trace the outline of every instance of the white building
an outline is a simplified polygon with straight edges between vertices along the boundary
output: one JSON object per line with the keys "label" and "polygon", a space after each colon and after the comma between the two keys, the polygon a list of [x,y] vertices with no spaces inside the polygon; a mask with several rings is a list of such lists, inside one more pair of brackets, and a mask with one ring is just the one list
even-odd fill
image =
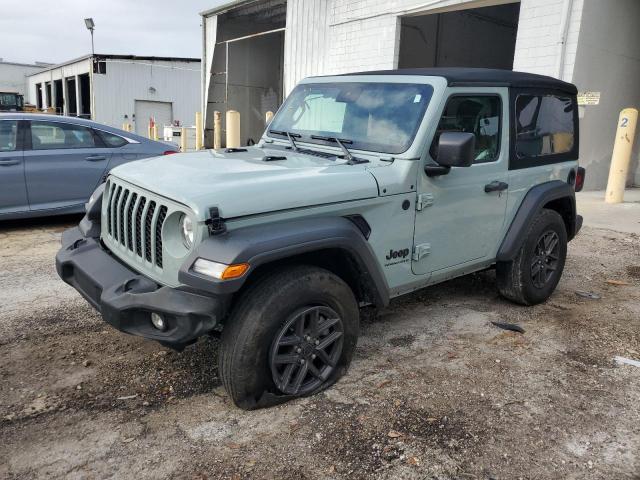
{"label": "white building", "polygon": [[[581,127],[580,146],[581,164],[587,168],[587,188],[603,188],[606,183],[618,115],[624,107],[640,107],[640,0],[307,0],[236,0],[223,3],[203,13],[203,109],[205,113],[205,144],[211,144],[212,111],[240,110],[242,121],[242,142],[258,138],[264,126],[264,113],[278,105],[299,80],[308,76],[394,68],[456,66],[505,68],[553,76],[576,84],[580,91],[599,94],[599,104],[580,106]],[[639,150],[636,145],[629,183],[640,184]]]}
{"label": "white building", "polygon": [[34,64],[28,64],[4,61],[0,58],[0,92],[7,92],[25,95],[27,88],[27,75],[29,75],[40,71],[51,65],[46,63],[38,62]]}
{"label": "white building", "polygon": [[59,114],[84,117],[119,128],[125,123],[131,123],[138,134],[146,135],[150,117],[161,127],[176,122],[188,126],[193,125],[200,103],[200,59],[185,58],[149,57],[123,55],[97,55],[89,55],[54,66],[28,77],[28,99],[39,108],[52,108]]}

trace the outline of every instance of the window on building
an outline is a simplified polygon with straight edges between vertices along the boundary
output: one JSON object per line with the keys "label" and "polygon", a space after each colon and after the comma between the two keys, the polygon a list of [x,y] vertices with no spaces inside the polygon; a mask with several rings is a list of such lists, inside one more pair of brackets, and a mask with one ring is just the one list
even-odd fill
{"label": "window on building", "polygon": [[101,60],[97,58],[93,58],[93,73],[98,74],[106,74],[106,62],[105,60]]}
{"label": "window on building", "polygon": [[50,122],[32,121],[31,128],[32,150],[60,149],[91,148],[95,147],[95,140],[91,129],[82,126],[56,122]]}
{"label": "window on building", "polygon": [[129,143],[126,139],[117,135],[104,131],[96,130],[96,132],[100,137],[106,146],[110,148],[116,148],[121,147]]}
{"label": "window on building", "polygon": [[11,120],[0,121],[0,152],[6,152],[15,151],[17,148],[17,138],[18,126],[17,121]]}
{"label": "window on building", "polygon": [[499,155],[501,123],[501,102],[499,97],[494,95],[479,95],[475,96],[455,95],[449,99],[439,122],[430,150],[431,156],[437,160],[437,147],[440,134],[444,132],[460,132],[473,133],[475,137],[475,163],[483,163],[497,160]]}
{"label": "window on building", "polygon": [[572,151],[574,144],[574,103],[570,97],[546,95],[519,95],[516,100],[516,133],[515,150],[518,158],[531,158],[566,153]]}

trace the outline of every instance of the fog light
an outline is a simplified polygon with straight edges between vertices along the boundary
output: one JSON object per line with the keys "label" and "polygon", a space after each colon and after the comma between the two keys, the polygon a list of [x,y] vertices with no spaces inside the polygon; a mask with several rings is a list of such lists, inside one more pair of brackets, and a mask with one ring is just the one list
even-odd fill
{"label": "fog light", "polygon": [[154,327],[159,330],[163,331],[166,330],[166,323],[164,318],[159,314],[154,312],[155,313],[151,313],[151,321]]}

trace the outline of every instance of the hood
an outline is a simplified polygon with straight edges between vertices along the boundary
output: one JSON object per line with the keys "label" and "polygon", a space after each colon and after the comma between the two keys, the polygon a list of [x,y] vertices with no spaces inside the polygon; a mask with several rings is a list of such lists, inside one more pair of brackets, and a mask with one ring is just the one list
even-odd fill
{"label": "hood", "polygon": [[[335,160],[281,149],[246,147],[246,151],[228,153],[223,150],[211,150],[149,158],[121,165],[111,171],[114,176],[152,192],[188,206],[200,221],[205,220],[209,207],[217,206],[222,216],[227,219],[240,216],[294,208],[375,197],[379,194],[376,179],[365,168],[366,164],[349,165],[342,159]],[[267,156],[286,157],[285,160],[264,161]]]}

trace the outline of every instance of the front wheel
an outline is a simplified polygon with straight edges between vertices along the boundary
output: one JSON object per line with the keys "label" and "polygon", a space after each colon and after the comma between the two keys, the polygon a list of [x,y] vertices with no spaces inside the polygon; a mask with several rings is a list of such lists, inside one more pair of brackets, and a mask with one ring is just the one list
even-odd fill
{"label": "front wheel", "polygon": [[237,406],[244,409],[253,409],[280,403],[289,399],[314,394],[330,386],[346,372],[354,352],[359,330],[359,314],[357,302],[351,290],[344,281],[327,270],[309,266],[293,266],[270,274],[262,278],[242,295],[223,330],[219,364],[223,384]]}
{"label": "front wheel", "polygon": [[534,219],[530,226],[524,241],[515,259],[509,262],[497,262],[496,271],[498,288],[501,294],[508,299],[523,305],[533,305],[543,302],[548,299],[555,289],[561,277],[565,263],[567,248],[567,234],[563,219],[555,210],[543,209]]}

